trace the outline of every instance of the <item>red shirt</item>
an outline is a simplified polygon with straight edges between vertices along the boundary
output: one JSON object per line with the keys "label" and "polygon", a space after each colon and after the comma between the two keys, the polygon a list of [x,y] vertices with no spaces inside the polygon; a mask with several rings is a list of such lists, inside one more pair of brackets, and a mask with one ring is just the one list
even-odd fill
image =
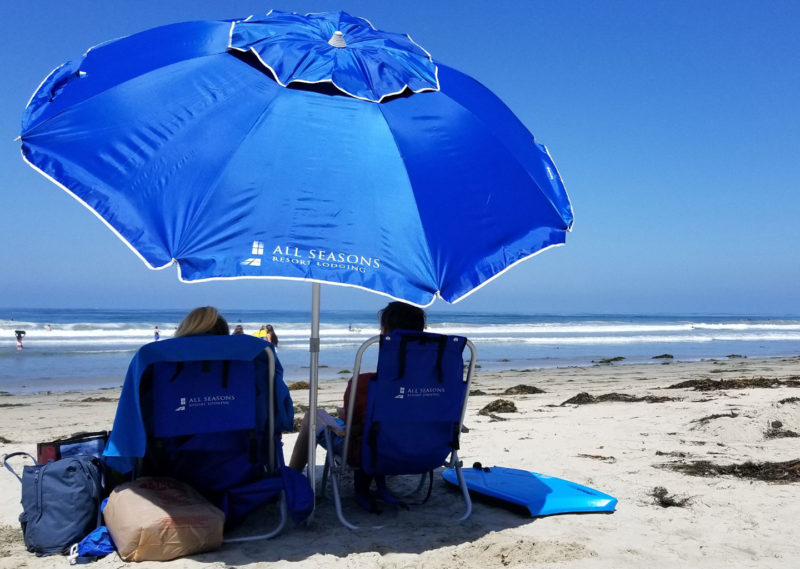
{"label": "red shirt", "polygon": [[[377,374],[372,372],[370,373],[364,373],[360,374],[358,380],[353,419],[354,425],[363,425],[365,421],[367,401],[368,391],[371,381]],[[346,415],[341,419],[346,420],[347,409],[350,399],[352,378],[348,381],[344,396],[343,408]]]}

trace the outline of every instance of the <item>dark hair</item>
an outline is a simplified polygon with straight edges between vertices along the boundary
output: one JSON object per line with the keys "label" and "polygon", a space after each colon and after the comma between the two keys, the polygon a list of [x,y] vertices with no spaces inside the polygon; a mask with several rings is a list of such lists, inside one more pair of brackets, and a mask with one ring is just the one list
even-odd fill
{"label": "dark hair", "polygon": [[386,332],[390,332],[397,329],[408,330],[423,331],[426,325],[426,316],[424,310],[418,307],[399,301],[392,301],[384,309],[380,310],[378,314],[381,328]]}

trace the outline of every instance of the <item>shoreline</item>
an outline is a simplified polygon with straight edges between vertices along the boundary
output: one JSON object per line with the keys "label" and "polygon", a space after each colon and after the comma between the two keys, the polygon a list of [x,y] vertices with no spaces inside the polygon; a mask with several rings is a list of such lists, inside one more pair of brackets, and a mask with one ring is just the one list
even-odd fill
{"label": "shoreline", "polygon": [[[620,499],[616,513],[530,517],[492,503],[476,499],[472,516],[462,524],[450,521],[464,509],[460,497],[437,476],[429,504],[397,512],[387,506],[379,518],[348,509],[357,523],[387,523],[386,531],[348,531],[338,523],[330,500],[320,498],[314,520],[308,526],[290,527],[270,542],[224,545],[221,550],[168,562],[171,569],[199,569],[210,564],[241,567],[398,568],[424,566],[469,569],[503,566],[592,568],[694,566],[699,567],[792,568],[800,557],[798,481],[773,482],[713,472],[700,476],[679,468],[701,462],[717,466],[769,463],[782,464],[800,459],[797,437],[769,435],[776,424],[782,434],[800,431],[800,356],[639,364],[616,364],[497,372],[477,369],[470,398],[460,456],[465,465],[509,466],[549,474],[598,489]],[[36,443],[76,432],[111,429],[118,391],[98,389],[48,394],[22,394],[0,398],[0,453],[35,450]],[[25,566],[37,569],[67,562],[61,558],[37,558],[24,550],[17,522],[19,511],[19,482],[4,469],[0,477],[0,568]],[[345,379],[320,382],[319,405],[331,409],[340,403]],[[517,412],[480,414],[483,407],[498,399],[513,401]],[[113,554],[95,563],[97,568],[126,566]],[[509,394],[505,391],[521,384],[544,390],[534,394]],[[308,390],[291,391],[296,406],[307,404]],[[297,434],[284,434],[284,456],[289,456]],[[723,389],[701,390],[686,381],[712,382]],[[166,566],[162,563],[142,562],[134,566],[144,569]],[[745,381],[760,378],[773,387],[756,387]],[[566,403],[585,393],[584,403]],[[602,400],[613,393],[618,400]]]}
{"label": "shoreline", "polygon": [[[479,358],[475,372],[485,374],[540,373],[559,372],[559,370],[582,369],[593,369],[597,368],[610,370],[632,366],[641,366],[647,368],[653,366],[684,365],[723,365],[740,361],[758,362],[797,358],[800,359],[800,353],[783,355],[753,356],[733,354],[718,358],[683,359],[654,356],[647,361],[635,360],[617,356],[582,364],[576,364],[530,367],[505,367],[502,362],[481,363]],[[91,385],[79,386],[66,386],[62,389],[48,389],[28,388],[24,390],[0,387],[0,398],[5,397],[28,395],[52,395],[78,392],[85,393],[97,391],[120,390],[124,381],[124,373],[120,378],[110,377],[91,380]],[[335,377],[320,377],[320,387],[346,382],[350,375],[337,372]],[[308,381],[306,365],[306,375],[293,375],[285,379],[287,384]],[[339,369],[339,366],[321,365],[321,370]],[[46,380],[65,383],[66,379],[55,378]],[[352,368],[342,368],[350,372]]]}

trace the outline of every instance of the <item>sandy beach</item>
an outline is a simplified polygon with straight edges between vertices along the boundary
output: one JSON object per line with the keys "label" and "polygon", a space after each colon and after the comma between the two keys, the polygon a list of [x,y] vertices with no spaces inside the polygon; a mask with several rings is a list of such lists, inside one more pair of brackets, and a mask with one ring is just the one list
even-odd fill
{"label": "sandy beach", "polygon": [[[225,545],[217,551],[164,563],[142,562],[136,567],[169,567],[173,569],[240,567],[411,568],[563,567],[588,568],[622,567],[795,568],[800,557],[800,501],[800,357],[760,359],[733,358],[691,363],[670,362],[638,365],[615,363],[585,367],[475,374],[460,456],[466,465],[509,466],[549,474],[596,488],[620,499],[614,514],[572,514],[537,518],[478,499],[471,517],[463,523],[453,521],[464,509],[459,494],[436,475],[432,500],[407,512],[388,508],[378,516],[347,509],[354,522],[365,525],[386,524],[386,529],[350,531],[338,524],[331,499],[320,498],[314,520],[308,525],[289,527],[274,540]],[[37,442],[82,431],[111,429],[119,390],[0,396],[0,454],[21,450],[34,453]],[[4,468],[0,474],[0,568],[47,568],[68,565],[65,557],[38,558],[24,549],[18,523],[20,485]],[[319,395],[320,405],[332,409],[340,402],[343,382],[326,382]],[[512,401],[517,411],[481,414],[482,408],[499,399]],[[92,565],[98,568],[128,566],[113,554]],[[506,389],[521,385],[542,389],[543,393],[505,394]],[[293,391],[295,405],[307,403],[307,390]],[[286,434],[284,440],[287,457],[297,435]],[[263,520],[252,520],[240,532],[257,529]]]}

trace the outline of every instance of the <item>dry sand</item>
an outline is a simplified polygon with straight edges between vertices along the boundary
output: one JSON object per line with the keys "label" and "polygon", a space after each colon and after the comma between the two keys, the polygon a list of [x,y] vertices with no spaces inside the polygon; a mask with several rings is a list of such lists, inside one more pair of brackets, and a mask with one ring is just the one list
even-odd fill
{"label": "dry sand", "polygon": [[[226,545],[217,551],[164,563],[144,562],[134,566],[178,569],[243,567],[396,568],[425,567],[469,569],[503,567],[638,568],[642,567],[795,568],[800,562],[800,438],[791,435],[800,432],[800,357],[794,357],[641,365],[619,365],[477,374],[472,388],[486,394],[471,396],[461,454],[464,463],[518,467],[561,477],[605,491],[620,500],[615,514],[574,514],[536,518],[476,499],[472,516],[463,523],[453,521],[464,509],[459,495],[437,476],[431,501],[405,512],[386,507],[380,516],[360,512],[348,502],[348,515],[360,525],[385,524],[385,529],[350,531],[338,524],[331,500],[320,498],[314,520],[308,525],[289,527],[274,540]],[[110,390],[84,393],[0,397],[0,454],[23,450],[33,453],[37,442],[81,431],[108,429],[112,424],[118,391]],[[24,550],[18,525],[20,485],[5,469],[0,474],[0,568],[48,568],[68,565],[65,557],[38,558]],[[342,383],[326,383],[320,393],[320,405],[333,409],[341,398]],[[479,411],[497,398],[514,402],[517,412],[482,415]],[[711,390],[667,387],[690,380],[712,381]],[[536,386],[545,393],[508,395],[503,391],[517,385]],[[730,468],[733,474],[714,472],[716,466],[740,465],[755,462],[755,480],[745,467]],[[114,554],[92,565],[97,568],[127,566]],[[775,469],[782,481],[773,482],[756,479],[772,473],[763,463],[784,463]],[[592,400],[582,392],[601,400],[593,403],[561,405],[569,399]],[[670,466],[688,465],[705,476],[673,470]],[[292,392],[296,403],[307,402],[307,391]],[[287,457],[297,435],[284,436]],[[260,519],[243,530],[258,528]]]}

